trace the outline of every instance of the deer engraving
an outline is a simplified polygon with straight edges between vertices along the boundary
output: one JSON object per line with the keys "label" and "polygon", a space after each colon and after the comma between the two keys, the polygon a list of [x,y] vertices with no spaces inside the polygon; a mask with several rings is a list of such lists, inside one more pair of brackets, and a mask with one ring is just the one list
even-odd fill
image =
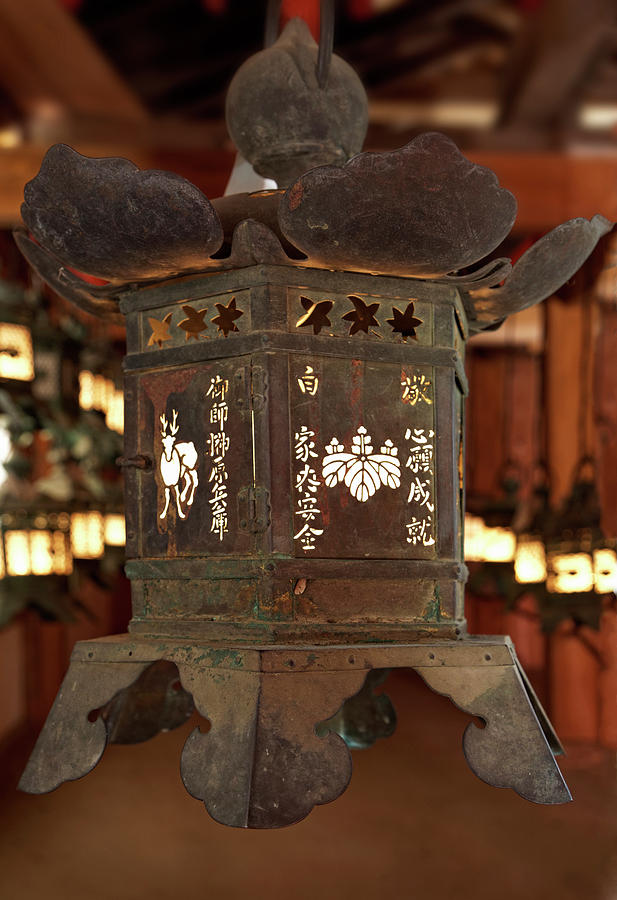
{"label": "deer engraving", "polygon": [[[177,421],[177,410],[173,409],[172,414],[172,422],[169,423],[164,413],[160,417],[163,452],[160,462],[160,470],[165,488],[165,507],[159,518],[166,518],[170,502],[172,487],[174,491],[177,509],[181,520],[187,517],[181,505],[186,502],[186,506],[190,507],[193,503],[196,488],[199,482],[196,466],[198,461],[198,455],[193,442],[176,442],[176,438],[179,428]],[[180,487],[183,480],[182,493]]]}

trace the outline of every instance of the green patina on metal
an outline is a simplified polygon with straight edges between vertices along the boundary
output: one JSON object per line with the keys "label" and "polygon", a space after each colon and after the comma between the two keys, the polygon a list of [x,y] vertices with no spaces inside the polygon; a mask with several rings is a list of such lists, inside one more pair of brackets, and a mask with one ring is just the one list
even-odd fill
{"label": "green patina on metal", "polygon": [[442,620],[441,597],[439,585],[435,585],[432,599],[425,609],[423,616],[424,621],[429,622],[429,621],[438,623]]}

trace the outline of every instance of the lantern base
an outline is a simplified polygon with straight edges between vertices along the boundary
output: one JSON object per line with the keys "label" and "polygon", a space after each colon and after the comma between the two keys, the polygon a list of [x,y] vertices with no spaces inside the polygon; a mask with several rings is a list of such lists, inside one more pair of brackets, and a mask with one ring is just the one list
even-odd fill
{"label": "lantern base", "polygon": [[[196,727],[187,740],[181,756],[181,774],[188,792],[204,802],[210,815],[221,824],[254,828],[282,827],[300,821],[317,805],[336,799],[349,784],[352,766],[348,746],[365,746],[393,731],[393,715],[387,699],[371,690],[385,668],[413,668],[433,690],[449,697],[459,708],[485,721],[484,729],[470,722],[462,739],[465,758],[476,775],[491,785],[511,788],[527,800],[547,804],[567,802],[572,798],[553,756],[563,750],[517,659],[508,637],[466,637],[462,640],[400,645],[240,648],[224,644],[205,646],[123,635],[76,643],[67,674],[19,785],[27,793],[44,793],[88,773],[99,762],[107,743],[135,743],[183,723],[194,708],[211,722],[206,734]],[[363,743],[349,738],[352,734],[363,734]]]}

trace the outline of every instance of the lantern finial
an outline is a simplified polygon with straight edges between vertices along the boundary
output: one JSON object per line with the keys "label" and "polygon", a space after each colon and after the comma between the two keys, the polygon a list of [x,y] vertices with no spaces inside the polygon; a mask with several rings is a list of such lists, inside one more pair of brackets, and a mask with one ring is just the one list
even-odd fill
{"label": "lantern finial", "polygon": [[249,58],[240,68],[230,84],[226,104],[227,128],[239,150],[259,174],[275,180],[280,187],[286,186],[309,169],[319,165],[332,164],[341,165],[362,149],[368,122],[368,106],[365,90],[353,69],[338,56],[333,55],[325,85],[320,86],[317,73],[318,48],[303,20],[296,18],[288,23],[275,44]]}

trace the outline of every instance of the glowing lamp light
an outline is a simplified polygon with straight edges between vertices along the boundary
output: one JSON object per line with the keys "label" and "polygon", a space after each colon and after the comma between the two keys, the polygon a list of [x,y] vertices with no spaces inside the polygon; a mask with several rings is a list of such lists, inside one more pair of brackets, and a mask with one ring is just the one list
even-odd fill
{"label": "glowing lamp light", "polygon": [[124,431],[124,396],[122,391],[115,390],[109,399],[105,422],[108,428],[115,431],[121,435]]}
{"label": "glowing lamp light", "polygon": [[541,583],[545,581],[547,576],[546,561],[546,555],[544,545],[541,540],[532,540],[530,541],[519,541],[516,551],[514,562],[515,578],[518,583]]}
{"label": "glowing lamp light", "polygon": [[23,576],[31,573],[28,532],[24,530],[17,530],[13,531],[7,531],[5,535],[6,569],[8,575],[17,576]]}
{"label": "glowing lamp light", "polygon": [[124,546],[126,542],[126,536],[125,519],[123,515],[119,514],[109,514],[105,516],[104,525],[104,543],[109,546]]}
{"label": "glowing lamp light", "polygon": [[67,543],[67,535],[61,531],[53,531],[39,529],[29,530],[7,530],[5,538],[6,574],[12,576],[36,575],[40,576],[53,574],[64,575],[72,573],[72,558]]}
{"label": "glowing lamp light", "polygon": [[124,400],[123,391],[116,389],[113,381],[101,375],[95,375],[86,369],[79,373],[79,405],[83,410],[88,411],[94,410],[104,413],[107,427],[121,434],[124,429]]}
{"label": "glowing lamp light", "polygon": [[595,586],[597,593],[617,593],[617,555],[614,550],[608,549],[599,549],[594,551],[593,556]]}
{"label": "glowing lamp light", "polygon": [[552,593],[574,594],[592,591],[594,587],[594,574],[592,558],[588,553],[557,553],[549,555],[549,572],[547,580],[547,590]]}
{"label": "glowing lamp light", "polygon": [[515,556],[516,546],[516,537],[511,530],[500,527],[487,527],[481,518],[467,514],[465,518],[465,560],[473,562],[512,562]]}
{"label": "glowing lamp light", "polygon": [[0,378],[31,382],[34,378],[34,361],[31,332],[27,327],[20,325],[5,323],[0,323]]}
{"label": "glowing lamp light", "polygon": [[70,519],[70,533],[72,554],[75,558],[86,559],[93,559],[100,558],[104,552],[104,521],[101,513],[96,511],[73,513]]}

